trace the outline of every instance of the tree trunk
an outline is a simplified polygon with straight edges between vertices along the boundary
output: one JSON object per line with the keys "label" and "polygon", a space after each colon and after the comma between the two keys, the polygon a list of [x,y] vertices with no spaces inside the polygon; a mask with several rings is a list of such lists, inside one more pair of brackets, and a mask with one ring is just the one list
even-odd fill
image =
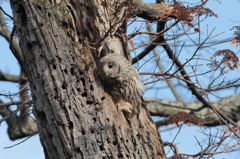
{"label": "tree trunk", "polygon": [[135,127],[130,127],[122,112],[114,104],[111,98],[104,90],[101,78],[100,60],[103,55],[114,52],[125,54],[127,53],[126,44],[118,22],[122,20],[125,9],[128,4],[118,1],[77,0],[71,1],[53,1],[41,0],[37,1],[27,0],[11,0],[11,6],[13,10],[14,22],[22,51],[24,60],[24,69],[29,79],[34,105],[34,112],[40,134],[40,140],[42,144],[46,158],[55,159],[83,158],[87,159],[112,158],[141,158],[145,159],[154,158],[166,158],[164,153],[163,146],[161,139],[155,125],[151,120],[146,110],[142,108],[140,118],[143,128]]}

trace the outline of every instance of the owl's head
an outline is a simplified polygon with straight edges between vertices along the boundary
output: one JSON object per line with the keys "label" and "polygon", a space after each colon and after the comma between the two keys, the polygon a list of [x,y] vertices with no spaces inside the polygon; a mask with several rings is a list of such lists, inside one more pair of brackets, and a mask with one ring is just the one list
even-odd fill
{"label": "owl's head", "polygon": [[102,66],[103,70],[107,77],[112,78],[116,78],[120,76],[120,64],[114,59],[104,59],[100,62],[102,62]]}

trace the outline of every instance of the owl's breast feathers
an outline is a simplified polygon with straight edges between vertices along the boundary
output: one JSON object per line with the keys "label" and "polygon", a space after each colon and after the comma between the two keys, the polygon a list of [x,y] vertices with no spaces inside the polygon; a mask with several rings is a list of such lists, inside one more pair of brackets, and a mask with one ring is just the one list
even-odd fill
{"label": "owl's breast feathers", "polygon": [[116,103],[117,103],[122,100],[130,103],[133,105],[142,105],[142,97],[144,93],[144,88],[140,81],[137,80],[133,78],[129,79],[125,77],[124,79],[122,78],[108,79],[107,82],[107,89],[109,93],[113,98]]}

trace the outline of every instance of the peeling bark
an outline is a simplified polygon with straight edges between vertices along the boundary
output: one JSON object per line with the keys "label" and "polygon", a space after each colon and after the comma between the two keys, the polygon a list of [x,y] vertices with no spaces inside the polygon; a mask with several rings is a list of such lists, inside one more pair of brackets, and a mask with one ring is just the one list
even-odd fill
{"label": "peeling bark", "polygon": [[184,7],[178,8],[180,7],[176,7],[169,5],[168,5],[162,2],[163,3],[149,3],[139,2],[135,2],[133,6],[131,8],[130,13],[131,15],[140,17],[144,19],[147,19],[148,21],[165,20],[170,17],[176,19],[189,21],[193,20],[193,17],[192,17],[190,12],[186,10],[183,15],[183,11]]}

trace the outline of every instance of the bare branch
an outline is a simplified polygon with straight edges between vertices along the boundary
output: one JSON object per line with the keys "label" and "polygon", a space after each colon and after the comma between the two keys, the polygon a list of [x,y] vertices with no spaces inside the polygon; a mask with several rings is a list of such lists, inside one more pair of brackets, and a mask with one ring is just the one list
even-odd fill
{"label": "bare branch", "polygon": [[11,49],[13,54],[18,61],[21,67],[23,66],[23,60],[21,48],[19,46],[15,38],[12,38],[12,35],[6,26],[5,20],[3,16],[1,10],[0,12],[0,24],[1,26],[0,31],[0,35],[4,37],[10,44],[11,47],[9,48]]}
{"label": "bare branch", "polygon": [[[142,52],[136,57],[132,59],[132,63],[134,64],[135,63],[139,60],[140,60],[144,57],[150,52],[157,46],[159,45],[159,43],[162,43],[163,35],[161,34],[158,35],[160,36],[156,39],[154,39],[153,44],[150,45],[145,48],[143,52]],[[164,28],[166,22],[164,21],[159,21],[157,27],[158,25],[157,32],[158,32],[162,31]],[[157,43],[158,45],[156,45]]]}
{"label": "bare branch", "polygon": [[[28,114],[28,118],[27,118],[24,116],[17,116],[17,114],[15,114],[25,107],[29,107],[31,106],[31,102],[27,99],[21,103],[16,110],[12,111],[8,109],[8,106],[3,107],[3,105],[13,105],[13,101],[12,103],[9,103],[1,104],[0,109],[0,113],[2,117],[4,118],[0,119],[0,123],[4,121],[6,121],[8,125],[8,134],[11,140],[13,140],[21,138],[28,136],[34,135],[34,134],[38,133],[38,130],[35,119],[33,118]],[[17,102],[14,104],[18,103],[20,102]]]}
{"label": "bare branch", "polygon": [[[219,121],[219,117],[210,109],[206,108],[201,102],[189,103],[179,102],[175,102],[167,100],[155,99],[146,98],[144,99],[147,105],[147,107],[150,112],[151,116],[157,116],[166,117],[171,116],[178,112],[186,112],[190,114],[195,116],[198,120],[199,122],[203,123],[204,126],[216,126],[221,124]],[[219,112],[224,113],[227,117],[236,122],[240,120],[240,113],[239,109],[240,105],[240,97],[239,99],[240,94],[236,94],[229,97],[223,99],[215,103],[213,103],[213,105]],[[167,125],[168,119],[166,119],[166,120],[158,122],[156,122],[158,127],[160,126]]]}
{"label": "bare branch", "polygon": [[[146,19],[150,21],[159,20],[163,20],[169,18],[167,17],[171,17],[177,19],[190,21],[192,20],[192,16],[190,15],[190,11],[189,11],[184,7],[183,6],[181,7],[172,5],[172,6],[166,4],[162,2],[162,3],[155,4],[157,3],[151,3],[137,2],[132,6],[130,14],[135,15],[144,19]],[[185,8],[185,14],[184,17],[182,13]]]}
{"label": "bare branch", "polygon": [[[11,102],[6,103],[2,103],[1,102],[0,107],[4,107],[14,105],[22,104],[24,101],[22,99],[21,101]],[[33,101],[28,101],[31,102]]]}
{"label": "bare branch", "polygon": [[20,76],[19,78],[19,76],[11,75],[6,74],[1,71],[0,72],[0,81],[6,81],[13,82],[17,82],[18,84],[19,81]]}

